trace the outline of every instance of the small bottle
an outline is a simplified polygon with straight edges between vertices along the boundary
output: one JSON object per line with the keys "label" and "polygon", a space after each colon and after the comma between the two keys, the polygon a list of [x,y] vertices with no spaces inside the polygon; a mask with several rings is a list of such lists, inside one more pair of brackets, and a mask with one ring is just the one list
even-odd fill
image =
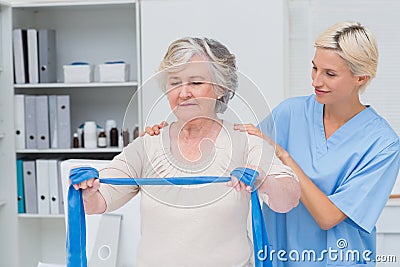
{"label": "small bottle", "polygon": [[124,147],[128,145],[129,143],[129,133],[128,128],[127,130],[126,128],[122,130],[123,146]]}
{"label": "small bottle", "polygon": [[138,124],[135,124],[135,127],[133,133],[133,139],[135,139],[139,137],[139,128]]}
{"label": "small bottle", "polygon": [[74,133],[73,136],[73,148],[79,148],[79,142],[78,133]]}
{"label": "small bottle", "polygon": [[111,142],[110,137],[111,139],[110,132],[111,128],[116,127],[117,127],[116,122],[115,120],[107,120],[105,124],[105,132],[107,136],[107,145],[109,148],[110,144],[110,140]]}
{"label": "small bottle", "polygon": [[98,136],[98,143],[97,145],[99,148],[103,148],[107,147],[107,141],[105,132],[102,128]]}
{"label": "small bottle", "polygon": [[116,127],[112,127],[114,128],[111,128],[110,133],[110,146],[112,147],[116,147],[120,146],[118,144],[119,135],[118,137],[118,129]]}
{"label": "small bottle", "polygon": [[85,148],[96,148],[97,146],[97,136],[96,132],[97,130],[97,126],[95,122],[93,121],[86,121],[84,125],[84,138]]}

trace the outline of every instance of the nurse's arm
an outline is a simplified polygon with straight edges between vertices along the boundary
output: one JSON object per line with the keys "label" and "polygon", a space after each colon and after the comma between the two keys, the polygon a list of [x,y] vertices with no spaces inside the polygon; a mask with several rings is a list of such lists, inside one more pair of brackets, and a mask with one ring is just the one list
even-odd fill
{"label": "nurse's arm", "polygon": [[288,152],[278,145],[277,145],[276,149],[276,153],[278,157],[283,163],[291,168],[296,174],[299,180],[301,189],[301,197],[300,199],[304,205],[310,213],[321,229],[328,230],[335,226],[347,218],[347,216],[338,208],[331,201],[325,193],[321,191],[303,171],[297,163],[293,159]]}

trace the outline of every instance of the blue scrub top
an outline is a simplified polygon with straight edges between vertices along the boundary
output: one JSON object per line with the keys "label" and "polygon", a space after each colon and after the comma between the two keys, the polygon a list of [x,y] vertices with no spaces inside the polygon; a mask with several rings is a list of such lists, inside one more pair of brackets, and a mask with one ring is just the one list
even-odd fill
{"label": "blue scrub top", "polygon": [[304,97],[297,97],[286,100],[273,110],[272,114],[259,124],[259,128],[289,152],[306,174],[348,218],[329,230],[322,230],[302,203],[286,214],[277,214],[264,205],[264,214],[270,241],[269,256],[273,257],[274,267],[302,266],[376,266],[373,261],[376,255],[376,235],[375,224],[390,194],[399,171],[400,158],[399,153],[399,138],[387,122],[370,107],[363,110],[336,131],[326,140],[323,122],[323,104],[316,102],[315,95]]}

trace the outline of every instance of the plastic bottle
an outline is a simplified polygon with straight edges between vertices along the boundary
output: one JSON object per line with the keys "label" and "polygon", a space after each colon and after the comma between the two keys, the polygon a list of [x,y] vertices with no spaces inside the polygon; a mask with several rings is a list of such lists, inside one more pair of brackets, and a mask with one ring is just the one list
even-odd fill
{"label": "plastic bottle", "polygon": [[106,125],[105,128],[105,132],[107,136],[107,146],[110,146],[111,142],[111,136],[110,134],[111,128],[116,127],[117,127],[116,122],[115,120],[107,120],[105,124]]}
{"label": "plastic bottle", "polygon": [[123,148],[124,147],[128,145],[130,140],[129,139],[129,133],[128,129],[124,128],[122,131],[123,144]]}
{"label": "plastic bottle", "polygon": [[110,146],[113,147],[118,147],[118,140],[119,138],[118,133],[118,129],[116,127],[112,127],[114,128],[111,128],[110,133]]}
{"label": "plastic bottle", "polygon": [[84,125],[84,142],[85,148],[97,148],[97,127],[95,122],[93,121],[86,121]]}
{"label": "plastic bottle", "polygon": [[98,136],[97,145],[99,148],[103,148],[107,147],[107,140],[105,132],[102,128]]}

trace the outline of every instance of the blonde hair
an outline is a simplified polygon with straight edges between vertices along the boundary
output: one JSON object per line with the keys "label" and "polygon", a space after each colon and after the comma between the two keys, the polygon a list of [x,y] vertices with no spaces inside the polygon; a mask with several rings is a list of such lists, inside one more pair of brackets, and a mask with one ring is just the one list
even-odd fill
{"label": "blonde hair", "polygon": [[189,62],[193,56],[198,55],[203,57],[207,60],[215,64],[210,64],[212,69],[213,81],[216,86],[215,90],[223,90],[222,95],[216,103],[216,113],[223,113],[227,108],[227,104],[232,97],[233,97],[238,86],[238,78],[237,74],[236,59],[234,54],[230,53],[226,46],[215,40],[206,38],[185,37],[174,41],[169,47],[159,67],[159,71],[168,71],[175,70],[178,68],[182,68],[185,63]]}
{"label": "blonde hair", "polygon": [[333,25],[320,35],[318,37],[315,42],[315,47],[318,48],[332,49],[345,60],[351,72],[357,76],[369,76],[368,82],[361,86],[359,90],[363,92],[368,84],[376,75],[378,60],[378,49],[376,39],[373,33],[369,29],[357,22],[341,22]]}

